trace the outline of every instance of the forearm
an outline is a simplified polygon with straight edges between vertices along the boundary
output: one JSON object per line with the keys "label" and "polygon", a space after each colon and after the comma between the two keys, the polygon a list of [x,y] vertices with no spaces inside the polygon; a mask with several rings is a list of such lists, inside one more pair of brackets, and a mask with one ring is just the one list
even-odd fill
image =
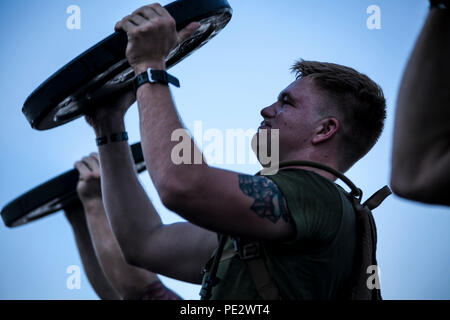
{"label": "forearm", "polygon": [[110,282],[122,298],[140,297],[145,293],[147,286],[158,281],[158,277],[153,273],[146,270],[129,265],[125,260],[118,243],[112,231],[107,218],[101,198],[99,199],[84,203],[84,207],[91,237],[98,257],[101,265]]}
{"label": "forearm", "polygon": [[450,72],[450,64],[448,60],[450,53],[450,15],[449,10],[432,9],[429,15],[407,66],[398,97],[395,127],[392,166],[392,182],[393,188],[406,196],[422,193],[426,198],[449,188],[449,179],[447,173],[450,169],[450,127],[448,123],[450,119],[450,91],[448,87],[448,76]]}
{"label": "forearm", "polygon": [[[137,176],[134,166],[130,149],[127,142],[114,142],[99,147],[100,165],[101,169],[102,191],[105,208],[113,231],[127,260],[134,260],[141,251],[141,246],[148,244],[149,237],[152,231],[162,225],[161,220],[141,184]],[[95,126],[96,136],[103,136],[122,131],[125,129],[123,119],[114,119],[100,122]]]}
{"label": "forearm", "polygon": [[161,84],[148,84],[139,88],[137,96],[139,106],[140,126],[142,143],[145,161],[150,175],[163,201],[185,191],[185,186],[195,190],[195,185],[202,180],[202,176],[208,167],[203,159],[202,153],[196,146],[189,134],[185,130],[182,139],[184,145],[189,147],[182,150],[190,152],[189,156],[183,155],[183,159],[188,159],[187,163],[175,163],[174,158],[179,156],[178,152],[173,154],[174,149],[182,141],[172,141],[172,134],[177,130],[184,129],[176,111],[169,87]]}
{"label": "forearm", "polygon": [[100,299],[111,300],[119,299],[120,297],[111,285],[104,273],[97,259],[94,248],[91,241],[88,228],[81,203],[78,203],[71,207],[66,209],[66,216],[73,230],[77,246],[85,272],[90,283],[96,293]]}

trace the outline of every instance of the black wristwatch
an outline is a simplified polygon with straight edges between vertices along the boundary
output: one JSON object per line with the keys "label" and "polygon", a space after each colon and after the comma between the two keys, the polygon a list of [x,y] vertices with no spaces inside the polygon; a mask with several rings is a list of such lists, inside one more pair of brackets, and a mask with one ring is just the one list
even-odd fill
{"label": "black wristwatch", "polygon": [[177,87],[180,87],[180,83],[177,78],[169,74],[163,70],[154,70],[150,68],[147,71],[140,74],[135,77],[133,82],[135,91],[136,93],[138,88],[142,85],[146,83],[160,83],[168,85],[169,83]]}

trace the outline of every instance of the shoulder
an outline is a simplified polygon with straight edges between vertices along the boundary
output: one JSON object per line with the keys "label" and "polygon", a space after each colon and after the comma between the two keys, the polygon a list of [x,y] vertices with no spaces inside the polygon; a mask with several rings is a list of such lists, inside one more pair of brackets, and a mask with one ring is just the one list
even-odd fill
{"label": "shoulder", "polygon": [[[338,200],[340,191],[334,182],[312,171],[301,169],[287,169],[281,170],[277,173],[278,174],[265,176],[273,181],[284,194],[285,197],[298,196],[316,198],[321,198],[322,201],[324,197],[332,198],[332,200]],[[297,193],[301,191],[301,194]]]}
{"label": "shoulder", "polygon": [[334,182],[321,176],[314,172],[301,169],[285,169],[272,176],[266,176],[276,184],[286,200],[287,206],[296,228],[296,234],[295,241],[308,240],[327,242],[334,237],[340,226],[343,215],[344,208],[343,201],[345,198]]}

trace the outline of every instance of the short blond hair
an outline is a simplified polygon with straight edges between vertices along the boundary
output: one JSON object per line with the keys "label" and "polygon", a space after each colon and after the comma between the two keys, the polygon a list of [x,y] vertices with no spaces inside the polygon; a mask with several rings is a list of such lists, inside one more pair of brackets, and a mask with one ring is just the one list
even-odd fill
{"label": "short blond hair", "polygon": [[375,144],[378,140],[383,130],[386,117],[386,101],[381,87],[367,76],[351,68],[337,64],[322,62],[300,60],[293,65],[291,69],[295,74],[297,79],[304,78],[308,78],[313,79],[313,83],[326,94],[329,104],[327,108],[331,108],[338,114],[341,125],[338,133],[341,136],[342,148],[345,152],[342,161],[342,167],[346,170],[352,165],[366,154]]}

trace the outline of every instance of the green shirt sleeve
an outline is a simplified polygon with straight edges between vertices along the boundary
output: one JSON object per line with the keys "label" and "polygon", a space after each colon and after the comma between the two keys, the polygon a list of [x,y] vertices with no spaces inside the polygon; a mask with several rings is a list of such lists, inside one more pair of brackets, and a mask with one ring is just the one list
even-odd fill
{"label": "green shirt sleeve", "polygon": [[341,199],[339,193],[335,184],[327,179],[313,172],[299,169],[285,169],[272,176],[266,176],[276,184],[285,198],[290,214],[296,228],[296,233],[295,238],[290,242],[307,242],[311,244],[318,245],[327,244],[334,240],[339,229],[343,213]]}

